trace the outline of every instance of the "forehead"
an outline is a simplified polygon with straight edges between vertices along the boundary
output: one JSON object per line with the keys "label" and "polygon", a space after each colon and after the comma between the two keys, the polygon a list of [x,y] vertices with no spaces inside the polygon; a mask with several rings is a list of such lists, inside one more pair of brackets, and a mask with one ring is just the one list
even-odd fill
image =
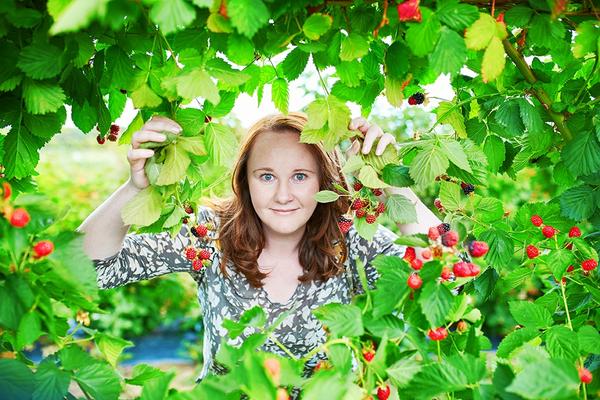
{"label": "forehead", "polygon": [[292,170],[300,168],[312,169],[313,171],[317,169],[317,161],[308,144],[298,142],[300,135],[293,131],[275,132],[267,131],[259,134],[256,139],[251,149],[248,162],[250,171],[257,168],[267,167],[277,170]]}

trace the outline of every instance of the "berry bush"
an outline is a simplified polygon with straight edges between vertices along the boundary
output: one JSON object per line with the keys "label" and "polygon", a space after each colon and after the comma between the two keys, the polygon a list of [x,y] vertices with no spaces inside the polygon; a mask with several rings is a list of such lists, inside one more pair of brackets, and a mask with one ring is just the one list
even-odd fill
{"label": "berry bush", "polygon": [[[71,385],[77,385],[87,398],[118,399],[126,384],[142,386],[142,398],[218,398],[287,399],[294,387],[302,387],[302,398],[502,398],[547,399],[590,398],[599,396],[600,334],[598,256],[600,224],[600,137],[599,10],[595,1],[533,0],[526,2],[393,1],[161,0],[134,2],[123,0],[7,1],[0,4],[0,100],[2,199],[0,267],[0,390],[5,398],[71,398]],[[363,267],[359,270],[365,291],[348,304],[329,304],[314,311],[328,333],[328,341],[301,359],[254,351],[274,333],[260,307],[248,310],[239,321],[227,321],[230,339],[249,328],[253,333],[240,348],[224,344],[217,359],[229,372],[206,378],[188,394],[169,387],[174,375],[140,364],[127,379],[116,368],[121,353],[131,342],[89,327],[89,312],[101,312],[92,263],[83,254],[78,234],[51,228],[60,217],[36,190],[34,182],[40,151],[62,128],[68,112],[79,130],[95,136],[99,146],[128,145],[132,134],[152,115],[165,115],[178,121],[184,132],[152,145],[155,153],[145,166],[151,184],[123,210],[123,220],[140,232],[177,232],[192,219],[201,196],[226,181],[237,144],[236,134],[219,120],[230,113],[240,93],[256,95],[260,103],[267,88],[278,111],[288,112],[290,82],[299,78],[310,63],[316,68],[323,89],[305,109],[310,120],[300,140],[343,149],[361,136],[348,128],[351,101],[368,117],[380,95],[393,107],[426,107],[439,96],[426,88],[443,74],[449,77],[455,97],[437,102],[432,125],[379,155],[353,155],[344,160],[344,171],[350,179],[349,190],[334,182],[315,196],[324,203],[347,195],[352,206],[338,221],[342,233],[354,225],[361,236],[372,239],[379,222],[412,223],[418,219],[413,203],[393,190],[394,186],[436,191],[431,206],[444,221],[421,234],[401,236],[397,242],[409,248],[403,258],[380,256],[372,262],[380,274],[376,289],[369,289]],[[493,301],[509,308],[511,325],[499,343],[493,343],[485,324],[485,308]],[[203,239],[214,226],[189,226],[196,242],[185,253],[193,269],[210,268]],[[499,179],[538,182],[527,198],[506,199],[502,189],[493,185]],[[328,354],[310,377],[302,376],[303,362],[321,350]],[[129,100],[139,112],[127,128],[115,124]],[[34,364],[24,351],[36,344],[52,345],[42,361]],[[524,286],[537,289],[522,296]]]}

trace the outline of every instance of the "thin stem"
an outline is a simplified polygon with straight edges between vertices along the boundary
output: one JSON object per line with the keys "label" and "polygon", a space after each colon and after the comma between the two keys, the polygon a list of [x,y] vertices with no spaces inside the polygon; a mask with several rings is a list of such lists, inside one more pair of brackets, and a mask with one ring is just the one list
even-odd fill
{"label": "thin stem", "polygon": [[316,70],[320,80],[322,86],[327,96],[331,95],[330,94],[324,81],[321,75],[319,68],[315,65]]}
{"label": "thin stem", "polygon": [[291,358],[295,360],[298,360],[298,357],[297,357],[284,345],[277,339],[275,337],[272,333],[271,335],[270,333],[269,338],[270,339],[279,347]]}
{"label": "thin stem", "polygon": [[560,284],[561,292],[564,305],[566,313],[567,319],[568,324],[567,324],[570,330],[573,330],[573,328],[567,303],[565,291],[565,286],[562,282],[561,278]]}
{"label": "thin stem", "polygon": [[441,363],[442,361],[441,352],[441,348],[440,341],[438,340],[436,341],[437,347],[437,351],[438,363]]}

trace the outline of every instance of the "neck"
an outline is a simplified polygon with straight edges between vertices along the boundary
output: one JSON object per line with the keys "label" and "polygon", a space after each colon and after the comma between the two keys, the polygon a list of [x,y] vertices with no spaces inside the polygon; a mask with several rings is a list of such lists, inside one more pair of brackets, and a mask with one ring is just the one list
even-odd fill
{"label": "neck", "polygon": [[299,248],[300,242],[304,233],[304,228],[295,232],[285,235],[281,235],[273,232],[265,231],[265,239],[266,243],[263,250],[274,256],[280,256],[285,257],[297,253]]}

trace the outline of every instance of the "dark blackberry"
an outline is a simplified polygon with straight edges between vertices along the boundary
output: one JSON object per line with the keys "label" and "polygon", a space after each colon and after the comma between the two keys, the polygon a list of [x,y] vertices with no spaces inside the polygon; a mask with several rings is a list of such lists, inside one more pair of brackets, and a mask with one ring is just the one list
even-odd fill
{"label": "dark blackberry", "polygon": [[437,228],[440,235],[442,235],[450,231],[451,227],[449,223],[443,223],[439,225],[438,226]]}
{"label": "dark blackberry", "polygon": [[469,195],[470,193],[474,192],[475,188],[474,185],[473,185],[469,183],[461,182],[461,187],[465,195]]}
{"label": "dark blackberry", "polygon": [[425,99],[425,95],[423,93],[419,92],[414,94],[409,98],[409,104],[412,105],[419,105],[423,103]]}

